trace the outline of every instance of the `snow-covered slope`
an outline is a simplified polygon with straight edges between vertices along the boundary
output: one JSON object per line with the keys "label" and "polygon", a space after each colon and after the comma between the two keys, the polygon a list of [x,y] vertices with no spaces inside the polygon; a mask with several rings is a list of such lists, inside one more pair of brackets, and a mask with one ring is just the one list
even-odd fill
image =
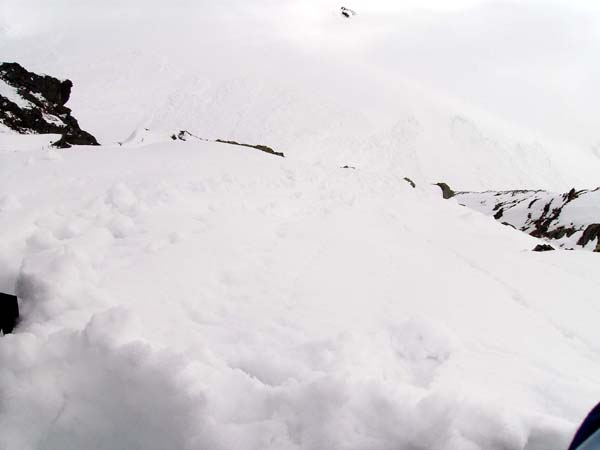
{"label": "snow-covered slope", "polygon": [[2,269],[1,290],[10,290],[16,282],[25,320],[17,334],[0,339],[0,392],[4,404],[0,418],[0,448],[47,448],[224,448],[228,449],[417,448],[437,449],[564,448],[576,421],[600,394],[596,255],[580,252],[540,255],[529,252],[536,240],[440,198],[437,190],[413,188],[400,176],[362,170],[316,167],[240,147],[196,142],[175,142],[132,148],[108,148],[4,153],[0,157],[2,205],[13,205],[0,213]]}
{"label": "snow-covered slope", "polygon": [[[540,188],[563,189],[596,185],[600,160],[592,152],[540,142],[525,133],[402,76],[359,61],[382,48],[381,39],[392,39],[401,16],[360,12],[352,21],[343,21],[334,2],[198,2],[57,0],[53,2],[11,0],[0,12],[0,54],[35,71],[73,80],[72,109],[82,125],[108,146],[49,151],[50,136],[18,136],[0,131],[0,291],[19,293],[23,319],[15,334],[0,337],[0,450],[308,449],[381,450],[563,450],[579,421],[600,396],[600,364],[598,256],[590,252],[531,253],[538,240],[443,198],[431,182],[446,181],[455,189]],[[251,148],[194,139],[170,140],[182,128],[204,139],[267,145],[287,156],[282,158]]]}
{"label": "snow-covered slope", "polygon": [[[185,129],[203,137],[262,143],[278,149],[292,158],[334,165],[350,164],[364,168],[394,170],[430,182],[445,181],[461,190],[510,189],[521,188],[567,190],[574,185],[583,188],[596,185],[600,160],[591,150],[546,142],[486,115],[461,101],[450,99],[407,77],[401,58],[390,45],[411,22],[407,16],[369,10],[349,22],[338,14],[339,5],[332,1],[280,2],[257,1],[247,5],[181,0],[175,5],[135,0],[108,8],[101,3],[61,0],[51,5],[30,0],[36,8],[23,8],[13,1],[13,10],[24,13],[6,16],[11,25],[0,43],[2,59],[14,59],[34,71],[74,80],[75,88],[70,104],[84,129],[88,129],[103,143],[122,141],[137,129],[149,128],[157,133]],[[369,55],[380,54],[400,60],[393,70],[387,70]],[[416,45],[412,54],[405,56],[407,66],[420,55]]]}

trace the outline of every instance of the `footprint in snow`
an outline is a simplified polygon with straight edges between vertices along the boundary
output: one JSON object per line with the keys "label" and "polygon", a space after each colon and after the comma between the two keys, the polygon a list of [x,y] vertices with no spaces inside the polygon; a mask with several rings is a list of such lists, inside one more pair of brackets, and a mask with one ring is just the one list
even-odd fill
{"label": "footprint in snow", "polygon": [[422,387],[430,387],[441,369],[460,348],[458,340],[453,334],[442,325],[426,319],[413,319],[389,328],[391,344],[399,362],[410,376],[413,384]]}

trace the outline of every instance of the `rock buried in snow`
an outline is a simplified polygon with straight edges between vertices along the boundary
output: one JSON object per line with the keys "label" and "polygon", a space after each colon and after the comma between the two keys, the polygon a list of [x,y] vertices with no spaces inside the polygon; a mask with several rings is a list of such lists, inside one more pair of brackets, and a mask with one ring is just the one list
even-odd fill
{"label": "rock buried in snow", "polygon": [[224,140],[220,139],[212,140],[200,137],[193,134],[186,130],[182,130],[177,133],[171,135],[171,139],[175,141],[179,140],[185,142],[190,138],[195,139],[206,142],[214,142],[219,143],[239,146],[251,148],[259,150],[266,153],[281,157],[285,157],[284,153],[276,151],[269,146],[257,144],[258,145],[244,143],[240,143],[236,141],[230,140]]}
{"label": "rock buried in snow", "polygon": [[177,133],[171,135],[171,139],[175,141],[178,140],[186,142],[190,137],[191,138],[203,141],[210,141],[207,139],[205,139],[197,136],[193,134],[186,130],[181,130]]}
{"label": "rock buried in snow", "polygon": [[357,14],[356,13],[356,12],[350,9],[343,6],[342,6],[340,10],[341,15],[346,18],[350,18]]}
{"label": "rock buried in snow", "polygon": [[539,244],[531,251],[538,252],[542,252],[553,251],[556,249],[550,245],[546,244]]}
{"label": "rock buried in snow", "polygon": [[455,196],[455,192],[450,188],[448,184],[441,182],[435,184],[442,190],[443,198],[445,199],[449,199],[454,197]]}
{"label": "rock buried in snow", "polygon": [[285,157],[284,153],[275,151],[270,147],[263,145],[257,144],[257,145],[241,143],[234,141],[217,139],[215,142],[233,145],[247,147],[252,148],[274,155],[281,157]]}
{"label": "rock buried in snow", "polygon": [[18,300],[16,296],[2,293],[0,293],[0,331],[5,335],[13,332],[14,329],[18,323],[19,317],[19,313]]}
{"label": "rock buried in snow", "polygon": [[1,63],[0,68],[0,123],[21,134],[62,134],[61,139],[54,143],[54,147],[67,148],[73,145],[98,145],[97,140],[90,134],[80,128],[78,122],[71,114],[71,110],[64,105],[69,101],[73,83],[69,80],[62,81],[47,75],[39,75],[28,71],[16,63]]}

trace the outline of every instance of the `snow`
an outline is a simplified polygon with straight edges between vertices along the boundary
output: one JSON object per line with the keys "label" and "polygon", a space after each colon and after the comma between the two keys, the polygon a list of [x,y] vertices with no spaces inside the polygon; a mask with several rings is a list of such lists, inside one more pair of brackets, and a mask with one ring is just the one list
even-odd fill
{"label": "snow", "polygon": [[572,203],[566,205],[563,213],[566,220],[570,220],[576,223],[595,223],[599,222],[600,214],[600,187],[595,190],[577,199]]}
{"label": "snow", "polygon": [[0,79],[0,95],[6,98],[10,101],[14,103],[21,108],[30,108],[34,106],[31,103],[20,96],[16,88],[13,87],[4,81]]}
{"label": "snow", "polygon": [[[59,449],[394,450],[565,450],[578,423],[600,397],[600,364],[598,256],[588,252],[531,253],[538,240],[451,201],[444,201],[434,182],[446,181],[455,189],[547,188],[559,191],[596,185],[600,160],[588,149],[548,142],[404,75],[367,62],[369,53],[398,57],[381,40],[394,41],[400,17],[356,7],[359,14],[349,23],[339,16],[339,4],[328,14],[314,2],[257,2],[251,5],[133,0],[122,5],[58,0],[52,4],[12,2],[10,32],[0,37],[3,58],[18,61],[30,70],[74,81],[69,107],[82,125],[107,146],[49,150],[57,136],[0,136],[0,291],[19,294],[23,319],[15,334],[0,337],[0,449],[31,450]],[[172,141],[170,135],[184,129],[201,138],[267,145],[287,155],[282,159],[254,149],[199,140]],[[592,197],[579,216],[598,204]],[[415,190],[403,178],[415,180]]]}
{"label": "snow", "polygon": [[58,140],[61,136],[57,134],[37,135],[20,135],[6,127],[2,129],[0,123],[0,154],[15,152],[29,152],[33,150],[49,149],[52,143]]}
{"label": "snow", "polygon": [[[61,0],[51,8],[43,2],[31,0],[37,6],[36,13],[45,17],[34,37],[0,41],[5,58],[19,61],[30,70],[73,80],[74,86],[69,104],[83,129],[88,130],[103,143],[118,143],[146,128],[155,133],[163,134],[185,129],[200,137],[267,145],[297,160],[341,166],[348,164],[372,170],[397,170],[425,182],[443,181],[460,190],[509,189],[524,188],[566,191],[577,183],[581,188],[596,185],[600,161],[588,148],[554,142],[500,120],[464,101],[434,90],[409,74],[411,65],[424,58],[415,47],[408,54],[389,43],[407,43],[405,33],[415,27],[412,17],[380,11],[365,11],[349,22],[339,15],[339,4],[316,1],[257,2],[227,6],[181,0],[177,7],[166,7],[161,1],[153,0],[152,5],[136,0],[110,10],[88,1],[83,6],[72,0]],[[398,61],[391,68],[381,61]],[[516,102],[515,111],[525,107]],[[417,16],[417,22],[431,20]]]}
{"label": "snow", "polygon": [[0,212],[2,268],[1,290],[10,291],[16,284],[24,320],[17,334],[0,338],[0,394],[6,400],[0,419],[0,448],[145,448],[274,448],[422,448],[427,449],[564,448],[578,420],[600,394],[597,325],[598,318],[596,260],[583,251],[542,256],[528,252],[535,240],[440,198],[438,191],[422,185],[413,190],[400,175],[363,170],[353,171],[278,158],[250,149],[205,142],[164,142],[144,146],[61,150],[59,160],[48,158],[46,149],[0,154],[0,190],[18,198],[21,207]]}

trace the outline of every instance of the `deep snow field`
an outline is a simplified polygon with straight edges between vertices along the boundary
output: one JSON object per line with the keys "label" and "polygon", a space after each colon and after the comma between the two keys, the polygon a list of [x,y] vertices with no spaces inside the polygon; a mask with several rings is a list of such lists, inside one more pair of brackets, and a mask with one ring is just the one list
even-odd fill
{"label": "deep snow field", "polygon": [[[347,450],[565,450],[579,421],[600,398],[599,255],[584,251],[530,252],[539,241],[448,199],[431,182],[446,181],[458,189],[540,188],[561,190],[596,186],[600,160],[590,149],[541,141],[475,108],[374,68],[357,64],[351,53],[366,54],[336,13],[322,17],[292,1],[289,8],[269,4],[267,19],[250,7],[239,21],[225,8],[182,15],[188,0],[174,1],[175,8],[115,8],[113,14],[88,2],[59,1],[22,21],[0,23],[2,59],[18,61],[30,70],[72,79],[75,85],[69,106],[82,125],[105,145],[61,150],[48,149],[53,136],[18,136],[0,129],[0,291],[19,294],[23,319],[15,334],[0,337],[0,450],[332,449]],[[202,137],[268,145],[287,154],[282,159],[250,148],[198,141],[171,141],[170,133],[184,128]],[[377,42],[367,31],[389,20],[372,13],[353,31]],[[279,19],[293,13],[313,26],[305,37]],[[71,16],[62,17],[58,5],[68,5]],[[332,47],[316,45],[326,37]]]}

